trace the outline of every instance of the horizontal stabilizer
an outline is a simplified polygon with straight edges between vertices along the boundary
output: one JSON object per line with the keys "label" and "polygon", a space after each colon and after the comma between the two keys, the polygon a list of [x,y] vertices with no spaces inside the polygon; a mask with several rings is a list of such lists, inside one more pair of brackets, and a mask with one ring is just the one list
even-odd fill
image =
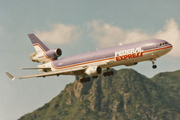
{"label": "horizontal stabilizer", "polygon": [[14,77],[10,74],[11,73],[5,72],[10,79],[12,79],[13,82],[15,79],[15,77]]}
{"label": "horizontal stabilizer", "polygon": [[42,68],[18,68],[21,70],[31,70],[44,69],[52,69],[49,67],[44,67]]}

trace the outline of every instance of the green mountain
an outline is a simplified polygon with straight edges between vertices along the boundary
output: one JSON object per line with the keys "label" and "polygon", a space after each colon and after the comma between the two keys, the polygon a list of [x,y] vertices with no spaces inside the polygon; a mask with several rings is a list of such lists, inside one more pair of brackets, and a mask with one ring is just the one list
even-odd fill
{"label": "green mountain", "polygon": [[180,71],[160,73],[150,79],[143,75],[137,72],[132,69],[123,69],[118,71],[113,70],[115,74],[113,76],[105,77],[101,75],[96,79],[86,83],[81,83],[76,79],[79,79],[77,75],[75,82],[74,83],[68,84],[65,89],[48,103],[31,113],[22,116],[19,120],[112,120],[174,120],[180,120]]}

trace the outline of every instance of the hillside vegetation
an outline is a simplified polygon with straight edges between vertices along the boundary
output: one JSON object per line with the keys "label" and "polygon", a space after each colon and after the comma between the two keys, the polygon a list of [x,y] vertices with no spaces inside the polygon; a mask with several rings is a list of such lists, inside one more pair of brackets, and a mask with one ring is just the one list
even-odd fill
{"label": "hillside vegetation", "polygon": [[63,91],[49,102],[40,108],[31,113],[22,116],[19,120],[179,120],[180,118],[180,71],[162,73],[158,74],[151,79],[137,72],[132,69],[123,69],[118,71],[113,70],[115,74],[109,77],[105,77],[101,75],[96,79],[86,83],[80,83],[77,76],[75,81],[72,83],[67,85]]}

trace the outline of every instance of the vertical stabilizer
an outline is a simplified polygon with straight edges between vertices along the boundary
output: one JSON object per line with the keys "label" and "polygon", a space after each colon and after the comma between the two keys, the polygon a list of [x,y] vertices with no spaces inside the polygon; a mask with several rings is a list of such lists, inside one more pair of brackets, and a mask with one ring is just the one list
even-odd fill
{"label": "vertical stabilizer", "polygon": [[28,34],[29,37],[37,53],[38,52],[44,52],[49,50],[49,48],[37,37],[36,36],[36,35],[32,33],[33,34]]}

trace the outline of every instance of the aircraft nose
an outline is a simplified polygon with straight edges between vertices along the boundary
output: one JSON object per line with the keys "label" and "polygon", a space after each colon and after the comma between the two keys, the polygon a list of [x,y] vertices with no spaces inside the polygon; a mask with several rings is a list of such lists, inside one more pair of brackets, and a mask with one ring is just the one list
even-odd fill
{"label": "aircraft nose", "polygon": [[170,51],[173,47],[173,45],[169,43],[170,49]]}
{"label": "aircraft nose", "polygon": [[169,43],[168,44],[168,48],[167,46],[168,50],[167,48],[168,51],[167,52],[171,51],[173,47],[173,45]]}

